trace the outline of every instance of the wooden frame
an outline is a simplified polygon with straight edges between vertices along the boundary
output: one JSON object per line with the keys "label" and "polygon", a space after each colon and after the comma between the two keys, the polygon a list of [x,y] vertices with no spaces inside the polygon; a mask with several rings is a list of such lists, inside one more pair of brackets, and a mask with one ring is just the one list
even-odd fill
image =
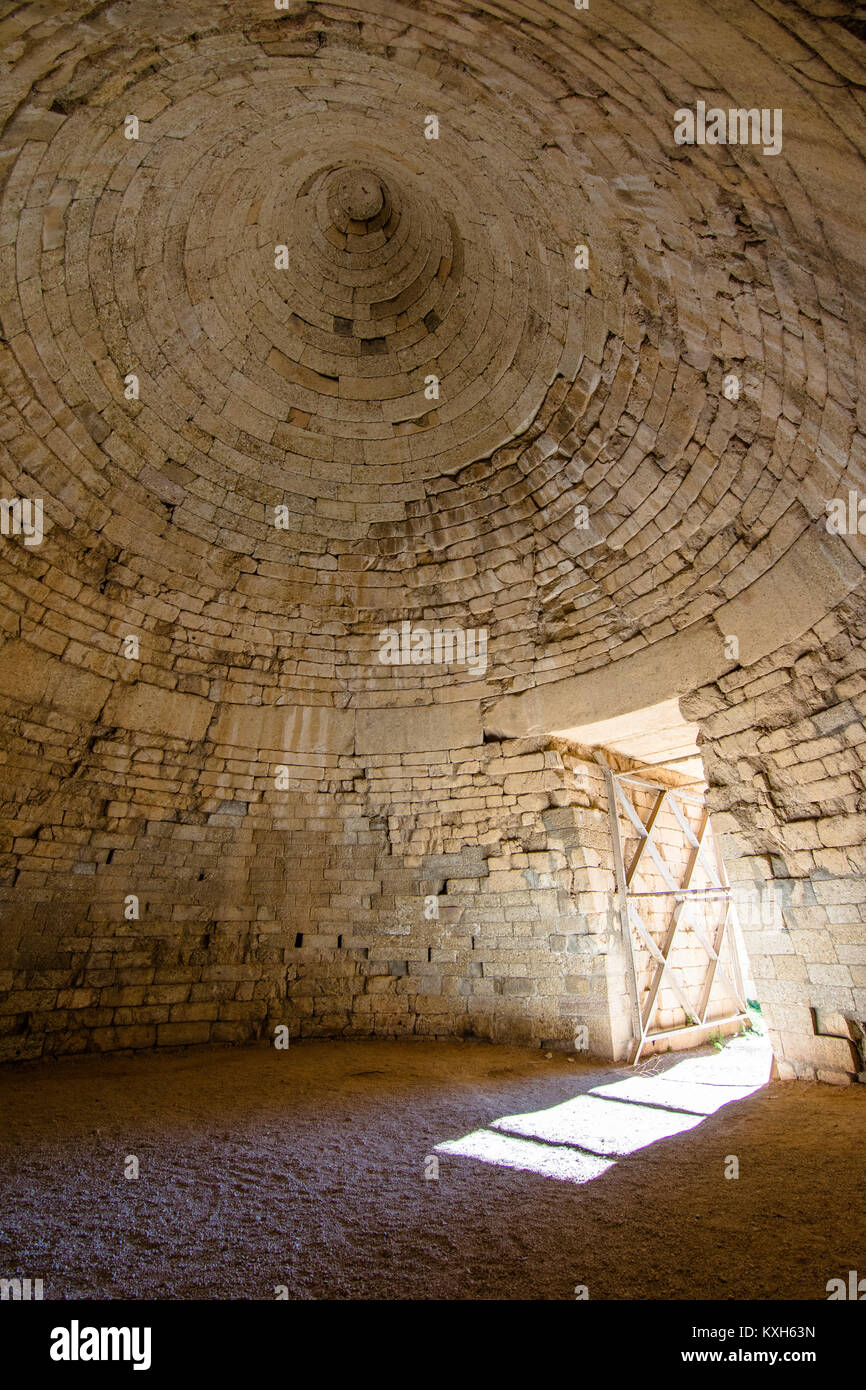
{"label": "wooden frame", "polygon": [[[685,789],[660,786],[637,776],[614,773],[600,754],[595,755],[604,771],[608,797],[621,930],[627,943],[635,1052],[632,1062],[636,1065],[648,1043],[664,1038],[748,1018],[734,925],[735,910],[726,873],[715,839],[703,797]],[[710,935],[692,920],[689,927],[707,954],[707,970],[698,1001],[691,1002],[671,960],[685,904],[708,899],[725,903],[720,922]],[[669,807],[690,850],[681,882],[677,882],[653,838],[664,807]],[[672,912],[660,946],[644,923],[636,901],[642,898],[673,898]],[[650,1031],[663,983],[674,991],[689,1021],[675,1028]],[[720,977],[740,1010],[721,1018],[707,1018],[714,985]],[[666,887],[642,891],[635,886],[644,855],[648,854]],[[638,843],[627,868],[624,859],[620,820],[622,812],[638,834]],[[635,950],[636,935],[656,965],[650,979],[641,987]],[[656,793],[647,821],[642,820],[628,792],[632,786]],[[696,833],[682,807],[685,801],[700,809],[700,823]],[[692,880],[699,864],[709,886],[693,888]],[[730,962],[730,974],[720,960],[726,945]]]}

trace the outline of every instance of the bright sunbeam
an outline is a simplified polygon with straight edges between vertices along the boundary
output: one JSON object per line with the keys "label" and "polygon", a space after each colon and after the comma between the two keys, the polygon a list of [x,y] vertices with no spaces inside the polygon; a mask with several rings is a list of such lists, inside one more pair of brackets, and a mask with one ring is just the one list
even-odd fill
{"label": "bright sunbeam", "polygon": [[634,1077],[623,1081],[593,1088],[590,1095],[618,1102],[630,1102],[671,1111],[680,1111],[701,1117],[709,1116],[733,1101],[745,1098],[759,1087],[710,1086],[682,1081],[668,1081],[667,1077],[649,1078]]}
{"label": "bright sunbeam", "polygon": [[489,1164],[536,1173],[549,1178],[577,1183],[586,1183],[613,1166],[613,1162],[572,1148],[541,1143],[488,1130],[478,1130],[456,1141],[447,1142],[436,1146],[435,1153],[473,1158]]}
{"label": "bright sunbeam", "polygon": [[659,1075],[633,1075],[598,1087],[546,1109],[501,1117],[487,1128],[435,1146],[435,1153],[469,1158],[564,1181],[587,1183],[614,1165],[615,1156],[629,1155],[660,1140],[688,1132],[723,1107],[753,1094],[768,1082],[773,1056],[764,1039],[749,1038],[733,1040],[720,1054],[686,1058]]}
{"label": "bright sunbeam", "polygon": [[598,1155],[622,1155],[631,1153],[659,1140],[690,1130],[702,1121],[700,1116],[676,1113],[642,1104],[626,1104],[589,1095],[582,1095],[547,1110],[504,1117],[493,1124],[495,1129],[552,1143],[571,1145]]}

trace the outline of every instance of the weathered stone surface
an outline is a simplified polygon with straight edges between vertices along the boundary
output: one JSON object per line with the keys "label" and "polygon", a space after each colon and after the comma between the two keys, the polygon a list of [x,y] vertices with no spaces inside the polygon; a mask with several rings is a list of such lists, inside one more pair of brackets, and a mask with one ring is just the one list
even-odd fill
{"label": "weathered stone surface", "polygon": [[353,752],[356,721],[352,712],[314,706],[277,707],[223,706],[216,711],[210,733],[213,742],[229,749],[270,751],[275,754],[295,752],[336,756]]}
{"label": "weathered stone surface", "polygon": [[[864,534],[829,535],[826,506],[864,486],[864,135],[852,115],[866,78],[857,37],[832,6],[739,6],[734,17],[686,0],[654,27],[640,2],[584,10],[505,0],[493,7],[296,5],[279,12],[266,0],[140,0],[123,12],[74,3],[14,7],[2,22],[11,57],[0,139],[0,431],[4,496],[44,502],[44,536],[0,536],[0,700],[6,779],[0,822],[3,1056],[247,1039],[287,1021],[297,1033],[462,1034],[566,1043],[584,1018],[600,1054],[627,1054],[631,1013],[598,746],[636,766],[669,760],[699,776],[698,740],[734,880],[776,884],[781,920],[745,930],[782,1073],[846,1076],[845,1040],[813,1033],[813,1011],[866,1014],[863,879],[866,869]],[[751,108],[761,92],[784,108],[784,148],[676,145],[673,111],[701,96]],[[422,646],[390,665],[382,643],[406,624]],[[695,943],[683,946],[682,971],[700,970]],[[680,1021],[678,1000],[665,996],[660,1017]]]}
{"label": "weathered stone surface", "polygon": [[106,706],[102,722],[128,730],[171,737],[198,743],[204,736],[212,719],[212,707],[206,699],[139,683],[128,688],[120,687],[113,693]]}
{"label": "weathered stone surface", "polygon": [[397,755],[418,750],[443,751],[469,749],[481,742],[481,723],[478,705],[462,701],[457,703],[396,710],[392,709],[358,710],[356,718],[356,750],[359,756],[392,752]]}
{"label": "weathered stone surface", "polygon": [[34,649],[25,641],[13,641],[5,644],[0,651],[0,695],[29,707],[42,708],[60,708],[73,717],[84,721],[96,719],[112,689],[110,681],[83,670],[71,670],[52,656]]}

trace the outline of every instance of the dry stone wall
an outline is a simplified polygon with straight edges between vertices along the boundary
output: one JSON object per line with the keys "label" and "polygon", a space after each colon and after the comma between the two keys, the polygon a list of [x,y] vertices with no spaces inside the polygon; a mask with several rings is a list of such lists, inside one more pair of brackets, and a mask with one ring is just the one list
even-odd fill
{"label": "dry stone wall", "polygon": [[722,831],[729,870],[737,883],[759,887],[742,898],[758,908],[743,924],[756,988],[769,1022],[780,1074],[838,1080],[866,1071],[863,1022],[866,1013],[866,779],[864,773],[866,694],[866,601],[862,591],[795,643],[746,671],[738,671],[683,702],[689,716],[700,720],[716,829]]}
{"label": "dry stone wall", "polygon": [[[863,1012],[861,607],[864,548],[864,54],[861,23],[846,4],[590,4],[506,0],[472,5],[235,0],[0,4],[5,67],[0,103],[0,718],[3,728],[1,1013],[5,1056],[250,1038],[286,1021],[299,1033],[477,1033],[565,1045],[577,1018],[601,1055],[624,1056],[629,1034],[622,940],[609,930],[612,867],[599,769],[573,750],[575,728],[679,698],[701,727],[715,803],[743,881],[775,877],[794,889],[780,938],[752,942],[783,1071],[853,1076]],[[679,143],[677,112],[709,105],[782,117],[776,139]]]}
{"label": "dry stone wall", "polygon": [[[543,742],[489,743],[449,755],[335,759],[330,767],[295,761],[289,788],[278,792],[264,770],[249,767],[245,790],[221,801],[200,771],[200,751],[168,739],[145,749],[104,740],[92,751],[97,770],[81,780],[77,814],[64,793],[62,825],[51,823],[50,802],[37,816],[22,806],[14,849],[20,868],[1,896],[5,922],[0,1034],[7,1059],[63,1052],[250,1040],[286,1023],[291,1035],[477,1036],[571,1047],[581,1026],[589,1035],[580,1046],[602,1056],[622,1052],[628,1034],[611,1003],[628,1009],[622,956],[610,911],[614,874],[601,770]],[[214,784],[220,785],[220,757],[209,755]]]}

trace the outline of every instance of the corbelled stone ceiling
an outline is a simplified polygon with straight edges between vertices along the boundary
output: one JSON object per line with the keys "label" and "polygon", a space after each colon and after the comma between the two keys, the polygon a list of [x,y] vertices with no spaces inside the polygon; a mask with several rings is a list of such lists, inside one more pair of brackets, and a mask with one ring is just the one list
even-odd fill
{"label": "corbelled stone ceiling", "polygon": [[[11,69],[4,158],[3,249],[7,477],[17,469],[43,491],[56,590],[40,584],[40,555],[7,548],[4,561],[24,571],[11,590],[55,612],[53,648],[73,667],[114,675],[116,612],[147,636],[155,680],[183,670],[182,687],[218,698],[238,672],[270,704],[287,678],[310,699],[392,692],[401,682],[378,666],[372,632],[393,616],[471,615],[490,629],[489,687],[501,691],[596,667],[701,622],[786,554],[837,487],[863,470],[858,427],[862,175],[861,42],[833,14],[821,20],[792,5],[634,6],[293,5],[282,13],[263,3],[14,6],[5,25]],[[675,147],[672,110],[698,97],[750,107],[752,90],[785,113],[783,154],[768,158],[751,148]],[[350,170],[368,174],[369,208],[340,194]],[[741,400],[725,400],[723,377],[741,376]],[[127,373],[139,376],[140,399],[123,398]],[[123,138],[128,112],[140,120],[140,139]],[[587,245],[589,269],[574,269],[574,246]],[[275,530],[275,507],[289,507],[288,529]],[[439,139],[425,139],[426,115],[438,117]],[[288,269],[275,269],[275,245],[287,246]],[[574,526],[582,502],[590,524]]]}

